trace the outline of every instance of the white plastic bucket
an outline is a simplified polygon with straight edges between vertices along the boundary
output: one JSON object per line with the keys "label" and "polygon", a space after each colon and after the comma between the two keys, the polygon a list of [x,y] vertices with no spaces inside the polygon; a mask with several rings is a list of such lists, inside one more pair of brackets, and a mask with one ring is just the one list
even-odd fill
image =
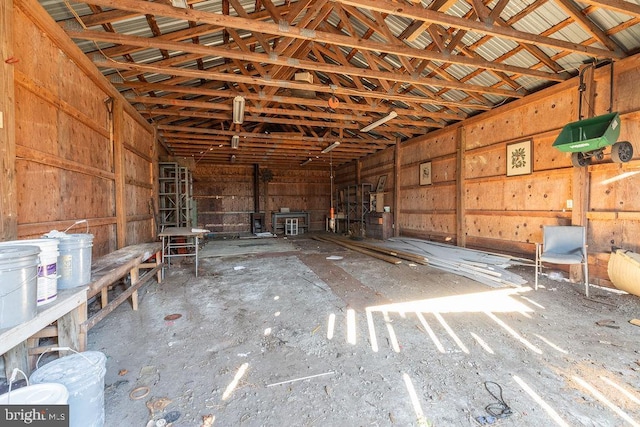
{"label": "white plastic bucket", "polygon": [[59,254],[58,249],[58,241],[54,239],[31,239],[27,240],[18,240],[0,243],[0,247],[8,245],[12,246],[23,245],[38,246],[40,249],[39,261],[37,275],[37,306],[44,305],[55,300],[57,296],[57,285],[58,279],[57,266],[57,262]]}
{"label": "white plastic bucket", "polygon": [[0,329],[12,327],[33,319],[37,313],[37,269],[40,250],[38,246],[0,246]]}
{"label": "white plastic bucket", "polygon": [[17,389],[5,394],[0,395],[0,405],[14,404],[19,405],[36,405],[59,404],[67,404],[69,393],[64,385],[57,383],[42,383],[28,386]]}
{"label": "white plastic bucket", "polygon": [[91,280],[92,244],[94,235],[86,233],[74,234],[59,233],[54,236],[58,241],[58,245],[59,255],[57,261],[58,280],[57,285],[58,289],[67,289],[87,285]]}
{"label": "white plastic bucket", "polygon": [[106,357],[102,352],[94,351],[88,351],[59,358],[39,368],[31,375],[30,380],[31,384],[50,383],[61,383],[67,388],[69,395],[68,399],[69,409],[69,427],[100,427],[104,426],[105,415],[104,410],[104,379],[106,371]]}

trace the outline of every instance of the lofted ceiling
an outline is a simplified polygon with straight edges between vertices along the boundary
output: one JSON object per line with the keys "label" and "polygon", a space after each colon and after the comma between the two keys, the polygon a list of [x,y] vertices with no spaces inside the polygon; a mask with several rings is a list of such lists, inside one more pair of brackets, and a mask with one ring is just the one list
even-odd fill
{"label": "lofted ceiling", "polygon": [[[640,4],[622,0],[384,0],[101,0],[78,2],[67,0],[39,0],[44,8],[133,106],[158,129],[159,138],[171,154],[209,164],[255,164],[291,167],[324,167],[330,161],[338,165],[460,121],[575,76],[581,64],[620,59],[635,53],[640,46]],[[242,124],[233,122],[233,101],[239,95],[245,100]],[[367,132],[361,129],[387,116],[389,120]],[[337,141],[341,142],[332,151],[322,152]],[[237,136],[238,148],[232,148],[232,137]]]}

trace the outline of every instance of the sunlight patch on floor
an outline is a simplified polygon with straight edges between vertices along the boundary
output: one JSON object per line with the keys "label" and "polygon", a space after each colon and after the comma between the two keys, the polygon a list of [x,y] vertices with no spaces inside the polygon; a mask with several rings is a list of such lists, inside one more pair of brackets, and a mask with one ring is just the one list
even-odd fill
{"label": "sunlight patch on floor", "polygon": [[538,334],[534,334],[534,335],[546,344],[557,351],[564,354],[568,354],[568,351],[558,346],[547,339],[545,337]]}
{"label": "sunlight patch on floor", "polygon": [[383,312],[383,317],[388,331],[391,344],[393,349],[396,353],[400,353],[400,348],[392,323],[391,325],[391,320],[387,312]]}
{"label": "sunlight patch on floor", "polygon": [[590,393],[598,400],[614,412],[632,426],[635,427],[640,427],[640,424],[636,421],[620,408],[614,404],[609,400],[600,392],[594,387],[581,378],[577,376],[573,376],[573,380]]}
{"label": "sunlight patch on floor", "polygon": [[469,354],[469,350],[467,348],[461,340],[453,330],[446,322],[442,316],[438,313],[434,313],[434,315],[446,331],[451,337],[457,345],[464,353]]}
{"label": "sunlight patch on floor", "polygon": [[541,309],[545,309],[546,308],[542,305],[529,298],[525,296],[521,295],[520,297],[533,305],[534,305]]}
{"label": "sunlight patch on floor", "polygon": [[446,352],[442,344],[433,331],[427,322],[422,313],[416,311],[416,314],[422,326],[426,331],[436,347],[440,353],[446,353]]}
{"label": "sunlight patch on floor", "polygon": [[248,367],[248,363],[245,363],[240,366],[233,379],[229,384],[225,390],[222,397],[223,400],[227,400],[231,395],[236,388],[240,380],[244,375]]}
{"label": "sunlight patch on floor", "polygon": [[423,410],[417,395],[415,388],[411,379],[406,373],[403,373],[402,376],[409,395],[409,396],[411,402],[418,421],[418,425],[427,425]]}
{"label": "sunlight patch on floor", "polygon": [[329,315],[327,327],[327,339],[329,340],[333,339],[335,330],[335,315],[336,314],[332,313]]}
{"label": "sunlight patch on floor", "polygon": [[640,405],[640,399],[633,394],[628,390],[606,377],[602,376],[600,378],[604,381],[610,385],[615,388],[630,400],[636,404]]}
{"label": "sunlight patch on floor", "polygon": [[378,346],[372,314],[370,310],[367,309],[365,310],[366,314],[367,322],[369,333],[370,341],[373,353],[374,352],[378,352]]}
{"label": "sunlight patch on floor", "polygon": [[485,314],[505,330],[516,339],[533,351],[538,354],[544,353],[540,349],[524,338],[520,335],[513,329],[507,324],[492,313],[486,312]]}
{"label": "sunlight patch on floor", "polygon": [[491,348],[481,337],[476,334],[472,332],[471,331],[471,335],[486,352],[493,355],[495,353],[494,352]]}
{"label": "sunlight patch on floor", "polygon": [[354,309],[347,309],[347,342],[352,345],[356,345],[357,338],[356,337],[356,317]]}
{"label": "sunlight patch on floor", "polygon": [[550,417],[558,426],[565,427],[570,427],[551,406],[523,380],[514,374],[513,378],[528,395],[540,406],[545,410]]}
{"label": "sunlight patch on floor", "polygon": [[466,294],[396,303],[367,307],[372,311],[378,311],[397,312],[448,313],[499,312],[532,312],[535,310],[512,297],[523,292],[528,292],[532,288],[524,287],[525,288],[502,289],[491,291]]}

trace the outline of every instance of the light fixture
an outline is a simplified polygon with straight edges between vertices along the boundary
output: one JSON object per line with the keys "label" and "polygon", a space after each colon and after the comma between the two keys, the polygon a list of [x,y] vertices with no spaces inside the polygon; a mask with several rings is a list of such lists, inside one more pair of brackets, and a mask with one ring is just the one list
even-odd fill
{"label": "light fixture", "polygon": [[312,161],[312,158],[308,158],[308,159],[304,161],[299,165],[304,166],[308,164]]}
{"label": "light fixture", "polygon": [[379,126],[396,117],[397,117],[397,113],[395,111],[391,111],[388,115],[369,125],[360,130],[362,131],[360,132],[368,132],[373,129]]}
{"label": "light fixture", "polygon": [[231,148],[234,149],[238,149],[239,147],[239,136],[237,135],[233,135],[231,139]]}
{"label": "light fixture", "polygon": [[233,154],[230,158],[230,162],[233,163],[235,163],[236,159],[236,156],[234,155]]}
{"label": "light fixture", "polygon": [[335,142],[329,146],[322,150],[322,153],[327,153],[334,149],[335,148],[341,144],[339,143],[341,142],[337,141]]}
{"label": "light fixture", "polygon": [[242,96],[236,96],[233,101],[233,124],[242,124],[244,120],[245,100]]}

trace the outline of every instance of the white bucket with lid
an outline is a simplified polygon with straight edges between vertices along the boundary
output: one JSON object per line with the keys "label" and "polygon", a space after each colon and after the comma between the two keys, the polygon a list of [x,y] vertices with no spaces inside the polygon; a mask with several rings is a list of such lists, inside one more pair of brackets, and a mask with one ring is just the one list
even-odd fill
{"label": "white bucket with lid", "polygon": [[0,395],[0,405],[6,405],[10,404],[21,405],[36,405],[59,404],[67,404],[69,393],[64,385],[57,383],[43,383],[41,384],[31,385],[17,389],[5,394]]}
{"label": "white bucket with lid", "polygon": [[0,243],[0,246],[16,246],[20,245],[37,246],[40,248],[39,262],[37,273],[37,306],[44,305],[53,301],[57,298],[58,281],[57,262],[59,254],[58,249],[58,241],[55,239],[30,239],[26,240],[18,240]]}
{"label": "white bucket with lid", "polygon": [[91,280],[92,245],[94,236],[88,233],[67,234],[63,232],[53,231],[43,237],[57,240],[59,255],[57,259],[57,270],[58,274],[57,289],[66,289],[78,287],[88,284]]}
{"label": "white bucket with lid", "polygon": [[69,393],[68,403],[69,407],[69,427],[102,427],[105,421],[104,402],[104,380],[106,372],[106,357],[103,352],[93,351],[87,351],[67,356],[54,360],[39,368],[29,377],[32,384],[47,383],[59,383],[64,385]]}
{"label": "white bucket with lid", "polygon": [[37,246],[19,245],[15,246],[0,246],[0,329],[14,327],[34,318],[37,313],[37,269],[40,250]]}

